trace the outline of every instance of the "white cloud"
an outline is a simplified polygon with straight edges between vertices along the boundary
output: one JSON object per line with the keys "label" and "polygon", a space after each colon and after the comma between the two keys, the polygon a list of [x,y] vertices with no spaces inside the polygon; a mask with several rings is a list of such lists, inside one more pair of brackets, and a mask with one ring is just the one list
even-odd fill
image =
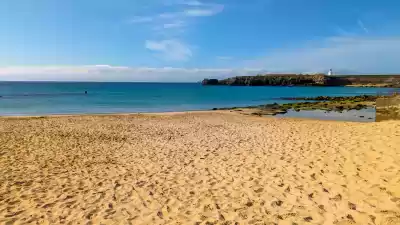
{"label": "white cloud", "polygon": [[183,61],[188,60],[191,56],[192,58],[192,52],[189,46],[177,40],[176,40],[170,39],[172,40],[165,40],[157,41],[147,40],[145,44],[145,47],[150,50],[153,51],[160,53],[164,59],[168,60],[177,61]]}
{"label": "white cloud", "polygon": [[281,49],[278,51],[274,51],[261,58],[245,62],[245,66],[266,68],[270,71],[295,72],[313,71],[314,72],[325,72],[330,68],[348,73],[399,73],[400,69],[397,58],[400,59],[400,37],[333,37],[322,41],[305,46],[301,48],[287,49]]}
{"label": "white cloud", "polygon": [[163,28],[167,29],[176,28],[180,28],[186,25],[185,24],[183,21],[172,21],[174,22],[164,24],[163,27]]}
{"label": "white cloud", "polygon": [[165,6],[173,6],[176,11],[174,12],[163,12],[157,15],[142,17],[136,17],[128,21],[131,23],[148,23],[154,33],[149,34],[152,36],[145,39],[154,39],[154,37],[165,39],[160,41],[146,40],[145,47],[150,50],[157,52],[166,60],[183,61],[187,60],[192,57],[193,53],[189,45],[175,39],[182,39],[181,33],[186,33],[186,28],[193,24],[193,21],[198,17],[206,17],[215,15],[223,11],[225,5],[209,3],[204,3],[199,0],[163,0]]}
{"label": "white cloud", "polygon": [[184,8],[175,12],[164,12],[157,15],[149,16],[138,16],[131,19],[127,22],[134,23],[159,22],[165,22],[166,19],[175,19],[180,18],[182,21],[186,17],[195,17],[212,16],[217,14],[223,11],[225,5],[217,4],[208,4],[195,0],[188,0],[186,1],[176,1],[168,2],[168,5],[185,5]]}
{"label": "white cloud", "polygon": [[176,17],[180,16],[180,13],[162,13],[158,15],[159,18],[166,19],[176,18]]}
{"label": "white cloud", "polygon": [[[334,72],[349,73],[398,73],[400,69],[398,61],[400,57],[400,37],[382,37],[378,38],[354,37],[349,38],[339,37],[333,37],[320,42],[311,44],[300,48],[279,50],[271,53],[262,58],[240,63],[235,61],[235,68],[174,68],[166,67],[162,68],[94,65],[72,66],[28,66],[0,67],[0,80],[34,81],[41,80],[64,81],[132,81],[187,82],[200,81],[204,78],[223,78],[244,75],[253,75],[261,73],[286,72],[327,72],[328,68],[333,68]],[[181,43],[169,40],[162,41],[150,41],[146,43],[148,48],[161,53],[169,52],[170,47]],[[174,52],[173,57],[178,58],[183,56],[177,57]]]}
{"label": "white cloud", "polygon": [[164,67],[165,68],[137,67],[111,66],[104,65],[87,65],[83,66],[32,66],[10,67],[0,67],[0,80],[7,81],[125,81],[148,82],[195,82],[200,81],[205,78],[224,78],[232,76],[249,75],[253,75],[264,71],[257,69],[248,69],[204,68],[191,68],[193,69]]}
{"label": "white cloud", "polygon": [[185,4],[191,6],[201,6],[205,4],[201,2],[196,0],[185,0],[187,1],[183,1],[182,4]]}
{"label": "white cloud", "polygon": [[225,6],[221,5],[215,4],[217,5],[210,5],[206,7],[198,8],[189,8],[184,10],[185,15],[193,17],[212,16],[217,14],[223,11],[224,7]]}
{"label": "white cloud", "polygon": [[176,4],[184,5],[189,6],[201,6],[206,4],[198,0],[174,0],[176,1],[172,1]]}
{"label": "white cloud", "polygon": [[198,0],[165,0],[164,3],[166,5],[178,5],[195,6],[199,6],[204,5],[204,3]]}
{"label": "white cloud", "polygon": [[[207,4],[195,1],[193,2],[185,4],[189,6],[190,7],[185,7],[182,11],[172,12],[164,12],[155,17],[157,17],[161,19],[173,19],[180,18],[182,19],[186,17],[196,17],[213,16],[217,14],[222,12],[224,9],[224,5],[218,4]],[[197,7],[192,7],[192,6],[196,6]]]}

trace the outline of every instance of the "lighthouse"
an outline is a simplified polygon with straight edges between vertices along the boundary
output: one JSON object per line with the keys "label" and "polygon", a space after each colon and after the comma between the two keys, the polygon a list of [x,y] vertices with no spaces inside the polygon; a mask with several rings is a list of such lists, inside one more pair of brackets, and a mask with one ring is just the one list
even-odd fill
{"label": "lighthouse", "polygon": [[333,74],[333,72],[331,68],[328,73],[328,76],[332,76]]}

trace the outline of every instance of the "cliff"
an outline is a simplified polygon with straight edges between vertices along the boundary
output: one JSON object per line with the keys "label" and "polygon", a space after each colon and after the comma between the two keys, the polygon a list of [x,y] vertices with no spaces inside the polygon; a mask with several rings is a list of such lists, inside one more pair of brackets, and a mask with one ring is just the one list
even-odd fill
{"label": "cliff", "polygon": [[336,76],[327,76],[323,74],[309,75],[287,74],[271,75],[243,76],[239,76],[221,80],[213,79],[206,79],[201,83],[204,85],[220,85],[243,86],[368,86],[391,87],[400,87],[400,75],[358,75]]}

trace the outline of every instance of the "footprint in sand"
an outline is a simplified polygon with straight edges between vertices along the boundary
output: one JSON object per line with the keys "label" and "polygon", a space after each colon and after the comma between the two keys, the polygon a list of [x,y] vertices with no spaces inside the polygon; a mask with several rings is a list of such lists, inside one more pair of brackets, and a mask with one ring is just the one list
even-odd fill
{"label": "footprint in sand", "polygon": [[332,198],[330,198],[330,200],[339,201],[343,200],[342,199],[342,198],[341,194],[338,194]]}
{"label": "footprint in sand", "polygon": [[278,207],[282,205],[283,203],[283,201],[279,200],[277,201],[273,201],[271,204],[272,207]]}
{"label": "footprint in sand", "polygon": [[349,209],[354,210],[356,210],[356,205],[354,203],[348,202],[348,205]]}
{"label": "footprint in sand", "polygon": [[384,218],[379,224],[380,225],[399,225],[400,223],[400,217],[386,217],[388,218]]}
{"label": "footprint in sand", "polygon": [[336,225],[355,225],[357,224],[353,221],[349,220],[343,220],[337,223],[334,224]]}

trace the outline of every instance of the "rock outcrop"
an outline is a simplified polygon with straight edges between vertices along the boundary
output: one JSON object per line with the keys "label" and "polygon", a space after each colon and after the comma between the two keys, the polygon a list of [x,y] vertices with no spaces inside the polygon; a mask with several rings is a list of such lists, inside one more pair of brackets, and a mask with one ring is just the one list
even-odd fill
{"label": "rock outcrop", "polygon": [[375,101],[379,96],[365,95],[360,96],[348,96],[344,97],[340,96],[336,97],[321,96],[315,97],[289,98],[282,98],[289,100],[312,100],[313,102],[304,101],[302,102],[296,102],[281,104],[276,103],[263,105],[242,107],[222,108],[215,108],[212,110],[229,110],[239,112],[242,114],[263,116],[261,115],[271,115],[284,114],[288,112],[288,110],[300,111],[303,110],[309,111],[316,110],[322,110],[326,112],[333,111],[338,112],[342,112],[346,110],[360,110],[375,106]]}
{"label": "rock outcrop", "polygon": [[326,96],[308,97],[283,97],[278,99],[281,100],[294,100],[299,101],[297,100],[316,101],[351,101],[355,102],[368,101],[374,101],[379,97],[375,95],[360,95],[358,96],[333,96],[335,97],[330,96]]}
{"label": "rock outcrop", "polygon": [[311,85],[318,86],[322,86],[326,84],[327,76],[321,75],[259,75],[257,76],[242,76],[230,78],[223,80],[219,80],[219,84],[223,85],[244,86],[284,86],[299,85],[306,86]]}
{"label": "rock outcrop", "polygon": [[219,80],[217,79],[204,79],[202,82],[203,85],[219,85]]}
{"label": "rock outcrop", "polygon": [[213,79],[206,79],[201,83],[204,85],[220,85],[243,86],[346,86],[350,85],[354,86],[385,87],[400,87],[400,75],[362,75],[340,76],[327,76],[323,74],[310,75],[294,74],[283,74],[275,75],[269,74],[271,75],[243,76],[239,76],[221,80]]}

